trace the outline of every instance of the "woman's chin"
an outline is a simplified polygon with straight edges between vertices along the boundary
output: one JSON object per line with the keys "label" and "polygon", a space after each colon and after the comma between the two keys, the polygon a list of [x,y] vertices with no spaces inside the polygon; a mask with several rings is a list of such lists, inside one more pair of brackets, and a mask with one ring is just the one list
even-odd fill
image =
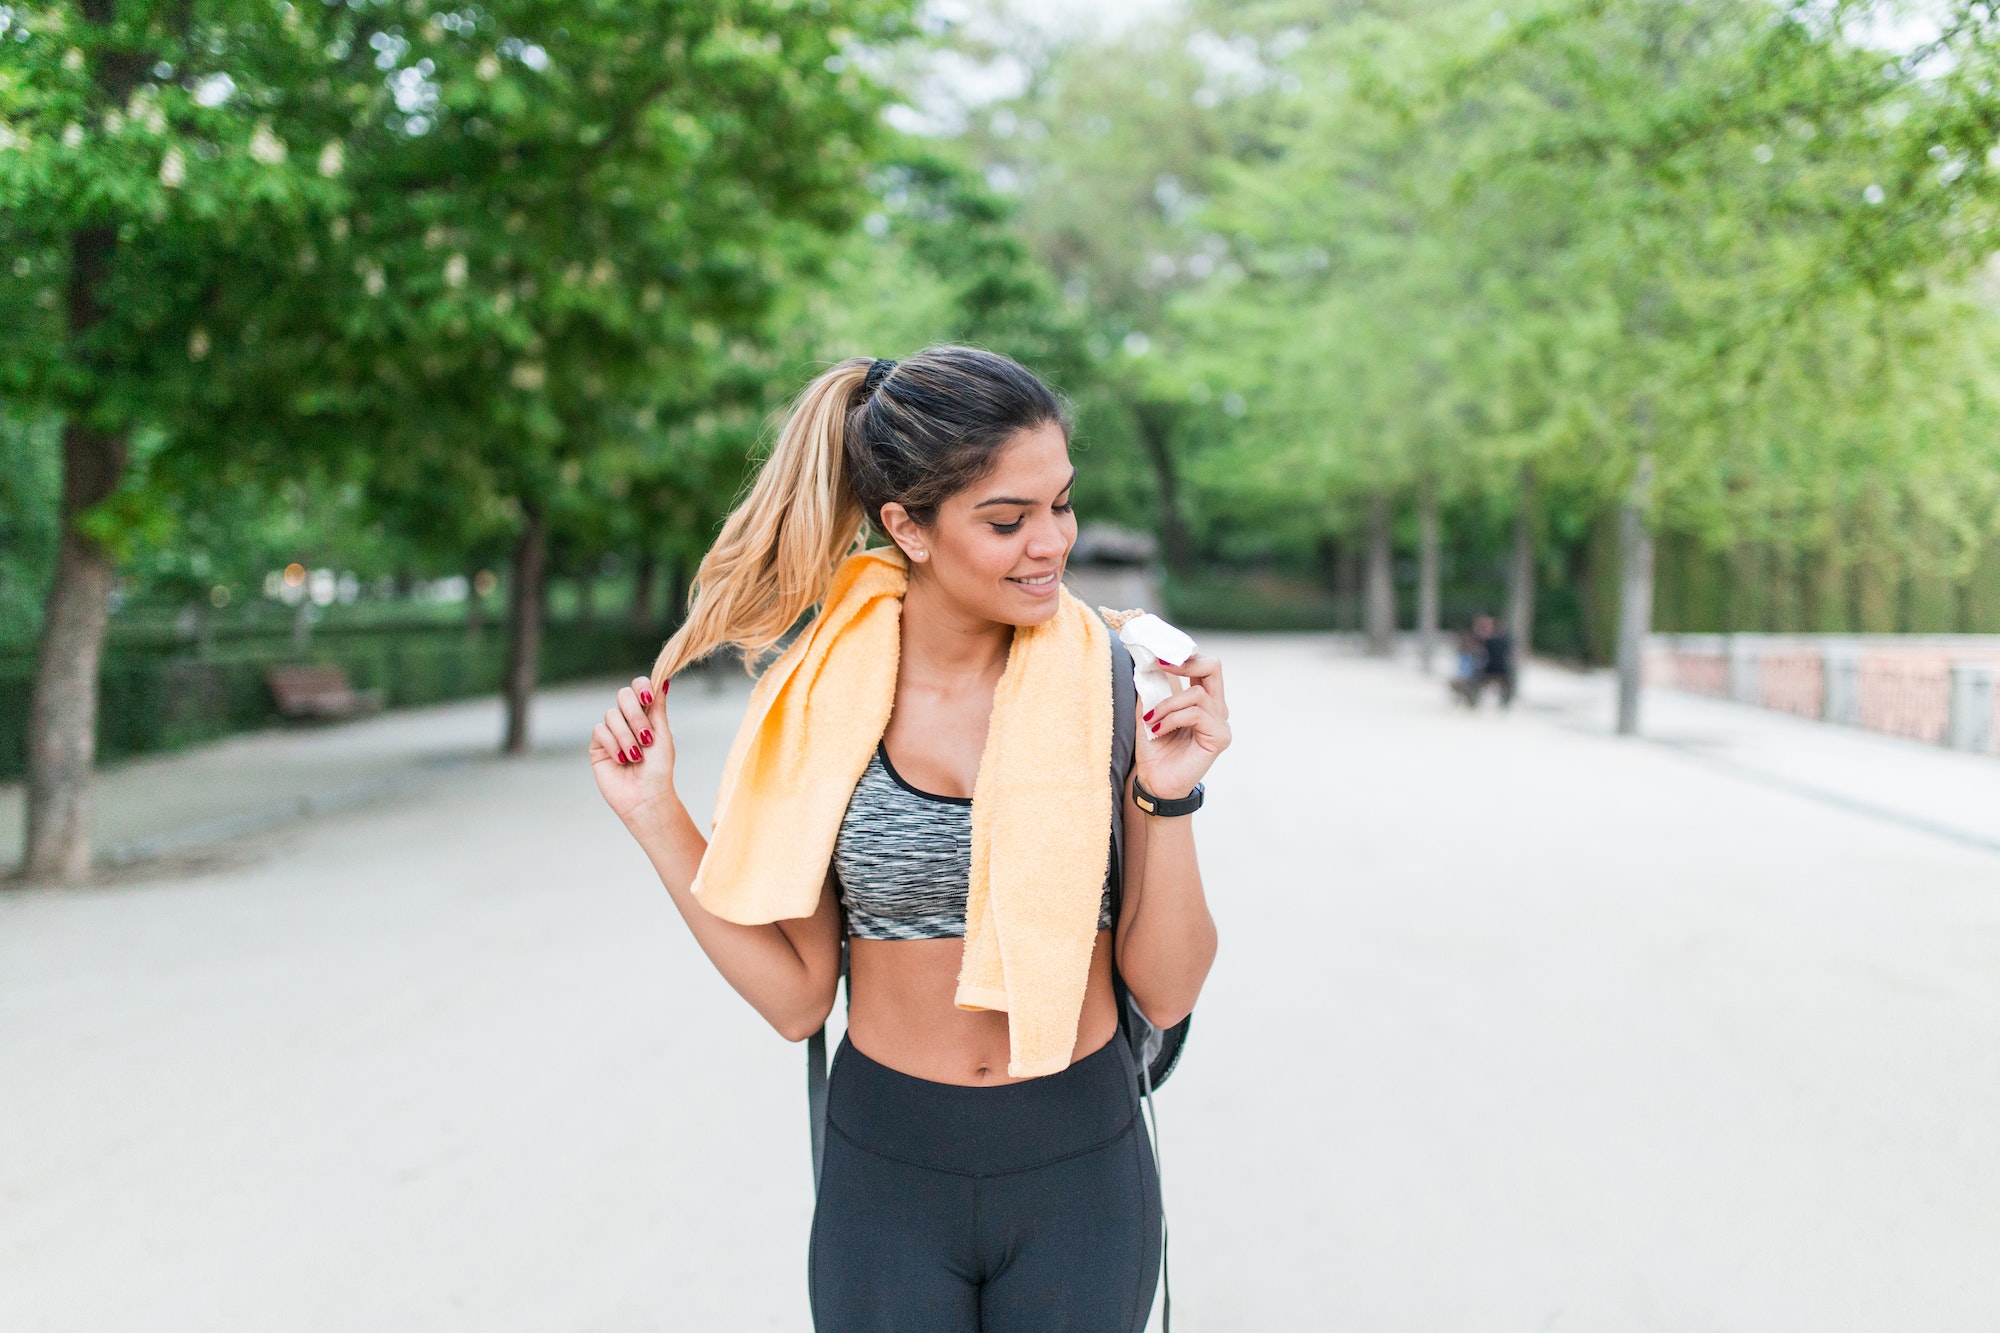
{"label": "woman's chin", "polygon": [[1011,589],[1003,595],[1005,604],[1002,613],[995,618],[1001,622],[1019,627],[1029,627],[1045,623],[1054,617],[1060,605],[1060,585],[1056,584],[1048,593],[1034,594]]}

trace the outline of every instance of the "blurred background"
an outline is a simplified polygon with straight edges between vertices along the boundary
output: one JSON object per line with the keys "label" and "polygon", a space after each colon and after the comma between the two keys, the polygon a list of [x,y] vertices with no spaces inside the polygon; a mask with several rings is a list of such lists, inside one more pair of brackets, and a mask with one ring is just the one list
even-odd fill
{"label": "blurred background", "polygon": [[[1284,884],[1338,936],[1361,901],[1341,896],[1401,883],[1412,894],[1347,976],[1382,966],[1441,919],[1518,882],[1525,906],[1487,938],[1501,993],[1551,939],[1520,920],[1595,920],[1536,895],[1669,878],[1706,884],[1772,939],[1837,941],[1835,969],[1953,990],[1960,1004],[1834,1063],[1891,1100],[1935,1076],[1881,1161],[1908,1213],[1871,1187],[1839,1203],[1770,1182],[1774,1213],[1728,1204],[1732,1184],[1680,1212],[1656,1195],[1693,1159],[1753,1172],[1799,1122],[1759,1125],[1723,1150],[1691,1130],[1632,1188],[1660,1227],[1593,1267],[1606,1216],[1579,1165],[1574,1210],[1527,1261],[1560,1294],[1514,1304],[1516,1278],[1451,1263],[1463,1286],[1431,1287],[1418,1257],[1457,1234],[1371,1236],[1377,1255],[1354,1266],[1339,1299],[1293,1290],[1257,1257],[1292,1254],[1270,1234],[1190,1277],[1190,1328],[1299,1326],[1300,1309],[1367,1312],[1374,1327],[1917,1327],[1892,1293],[1923,1287],[1930,1329],[1977,1327],[1991,1275],[1969,1278],[1950,1256],[2000,1238],[1991,1204],[1953,1192],[2000,1177],[1994,1144],[1958,1143],[1947,1176],[1922,1187],[1934,1114],[1981,1119],[1996,1091],[1992,981],[2000,668],[2000,24],[1990,5],[1933,0],[0,0],[0,1004],[23,1005],[15,1108],[53,1137],[19,1140],[9,1196],[53,1210],[0,1254],[42,1264],[65,1208],[87,1206],[50,1182],[109,1143],[76,1111],[145,1063],[108,1049],[95,1073],[55,1073],[183,980],[164,952],[211,927],[338,891],[257,842],[281,824],[372,885],[432,883],[452,822],[510,894],[571,876],[550,845],[642,878],[592,820],[580,755],[607,682],[646,670],[778,414],[814,372],[849,354],[898,357],[940,340],[1013,355],[1073,399],[1084,522],[1072,579],[1091,601],[1156,606],[1244,661],[1235,688],[1274,738],[1258,753],[1267,820],[1218,815],[1213,878]],[[428,1327],[800,1327],[795,1303],[753,1318],[712,1292],[560,1313],[524,1288],[459,1324],[417,1275],[371,1325]],[[1433,1201],[1479,1175],[1499,1142],[1462,1125],[1453,1182],[1400,1159],[1354,1198]],[[217,948],[210,972],[244,986],[202,1023],[347,975],[332,955],[286,984]],[[743,673],[726,663],[690,682],[696,771],[724,744]],[[1934,1283],[1852,1262],[1871,1217],[1902,1216]],[[1442,1060],[1419,1021],[1380,1049],[1361,1031],[1353,1070]],[[1297,1184],[1223,1156],[1192,1168],[1218,1199]],[[1628,1053],[1635,1089],[1688,1072],[1684,1033]],[[1440,681],[1521,697],[1508,731],[1461,715]],[[193,1292],[157,1327],[273,1326]],[[1810,906],[1762,900],[1857,875],[1838,930]],[[150,1326],[67,1322],[89,1280],[17,1310],[22,1327]],[[1648,1265],[1729,1214],[1748,1231],[1711,1255]],[[1429,1292],[1430,1315],[1404,1321],[1354,1273]],[[1712,939],[1665,882],[1646,927]],[[671,920],[601,921],[602,942],[679,939]],[[497,864],[494,809],[546,838]],[[372,1250],[311,1280],[380,1275],[408,1260]],[[1706,1038],[1769,1009],[1761,992],[1718,1009]],[[1213,1083],[1217,1140],[1256,1112]],[[687,1058],[667,1024],[619,1048]],[[1205,1011],[1266,1033],[1299,1012]],[[1801,1048],[1789,1029],[1748,1063],[1774,1071]],[[1566,993],[1597,1002],[1611,982],[1580,962]],[[1714,970],[1655,994],[1735,995]],[[1799,1150],[1832,1164],[1881,1125]],[[273,1018],[306,1070],[329,1047]],[[1646,735],[1651,748],[1568,749],[1582,736]],[[1309,1253],[1366,1251],[1359,1220]],[[1331,854],[1304,826],[1346,827],[1358,840]],[[1921,946],[1898,934],[1876,893],[1896,895]],[[1301,1201],[1286,1216],[1294,1241],[1325,1219]],[[1902,939],[1894,966],[1842,951]],[[1827,1215],[1853,1216],[1854,1232],[1816,1248]],[[320,1290],[281,1263],[272,1292]],[[358,957],[426,936],[351,940]],[[1448,882],[1470,895],[1448,907],[1423,895]]]}
{"label": "blurred background", "polygon": [[0,10],[0,215],[8,261],[0,277],[0,773],[20,777],[38,753],[36,874],[79,874],[77,790],[91,761],[168,748],[268,721],[273,663],[325,662],[392,707],[506,687],[518,715],[532,685],[642,660],[674,621],[691,571],[780,405],[827,360],[968,340],[1022,357],[1077,401],[1083,491],[1107,561],[1150,565],[1171,615],[1217,628],[1433,632],[1499,613],[1520,650],[1580,664],[1612,663],[1627,632],[2000,633],[2000,433],[1996,433],[1994,30],[1982,6],[1834,4],[1118,4],[1093,10],[873,3],[631,4],[617,13],[376,3],[135,6],[109,0]]}

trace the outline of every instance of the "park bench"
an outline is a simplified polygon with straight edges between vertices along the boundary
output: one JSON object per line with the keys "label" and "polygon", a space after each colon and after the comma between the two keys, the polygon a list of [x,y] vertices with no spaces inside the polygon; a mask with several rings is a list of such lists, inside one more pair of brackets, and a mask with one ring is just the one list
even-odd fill
{"label": "park bench", "polygon": [[382,707],[382,696],[379,690],[356,691],[347,680],[344,670],[336,665],[275,665],[266,668],[266,679],[280,714],[290,720],[330,720],[373,713]]}

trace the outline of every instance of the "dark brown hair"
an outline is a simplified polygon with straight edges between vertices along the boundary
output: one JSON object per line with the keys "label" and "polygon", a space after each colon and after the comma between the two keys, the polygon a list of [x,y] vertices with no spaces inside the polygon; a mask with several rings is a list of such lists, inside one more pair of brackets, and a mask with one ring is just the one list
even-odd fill
{"label": "dark brown hair", "polygon": [[896,501],[920,524],[932,523],[943,501],[980,481],[996,463],[999,448],[1021,432],[1054,423],[1067,434],[1072,423],[1064,402],[1037,376],[1007,356],[971,347],[942,344],[893,364],[872,391],[860,396],[847,417],[845,450],[849,481],[868,519],[881,531],[881,506]]}

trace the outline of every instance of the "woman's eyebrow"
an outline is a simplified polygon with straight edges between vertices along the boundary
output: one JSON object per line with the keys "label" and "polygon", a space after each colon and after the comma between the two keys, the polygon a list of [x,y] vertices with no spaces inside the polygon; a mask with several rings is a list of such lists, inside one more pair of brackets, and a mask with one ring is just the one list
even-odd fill
{"label": "woman's eyebrow", "polygon": [[[976,509],[992,506],[1015,506],[1030,507],[1040,502],[1032,499],[1013,497],[994,497],[979,502],[972,507]],[[1073,488],[1077,474],[1073,468],[1071,477],[1058,492],[1058,498]]]}

